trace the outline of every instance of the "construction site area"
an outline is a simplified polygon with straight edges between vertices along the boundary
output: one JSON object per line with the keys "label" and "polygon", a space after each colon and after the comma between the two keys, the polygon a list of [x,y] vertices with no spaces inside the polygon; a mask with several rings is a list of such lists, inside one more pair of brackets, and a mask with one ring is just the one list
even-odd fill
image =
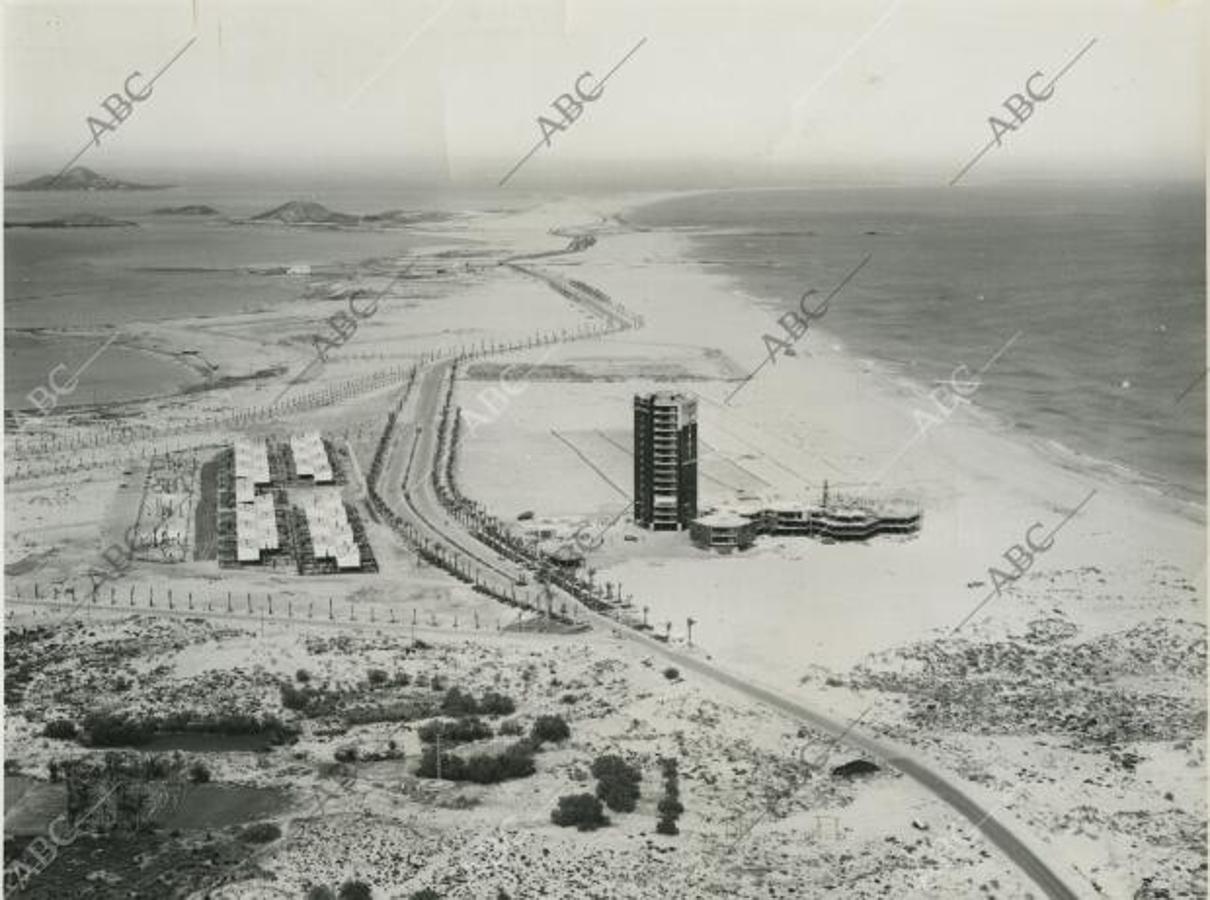
{"label": "construction site area", "polygon": [[199,539],[198,559],[216,558],[221,568],[257,566],[298,571],[301,575],[377,572],[378,567],[364,527],[354,505],[345,501],[343,493],[347,484],[342,457],[315,431],[280,439],[238,439],[204,467],[203,489],[214,501],[200,506],[197,521],[199,535],[213,530],[214,540],[209,548]]}

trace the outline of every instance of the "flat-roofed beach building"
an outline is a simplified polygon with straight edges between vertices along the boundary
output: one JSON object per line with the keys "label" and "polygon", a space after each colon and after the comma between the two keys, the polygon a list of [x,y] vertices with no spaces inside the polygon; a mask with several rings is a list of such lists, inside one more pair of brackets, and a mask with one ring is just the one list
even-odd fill
{"label": "flat-roofed beach building", "polygon": [[724,552],[737,549],[742,550],[752,545],[756,535],[757,525],[750,517],[731,512],[716,512],[694,519],[690,526],[690,536],[694,543],[700,547],[719,550]]}
{"label": "flat-roofed beach building", "polygon": [[262,552],[271,552],[279,549],[279,542],[275,510],[275,503],[272,494],[263,494],[255,497],[252,502],[236,505],[236,527],[237,561],[241,563],[260,563],[262,559]]}
{"label": "flat-roofed beach building", "polygon": [[[861,541],[885,534],[911,535],[920,531],[923,515],[918,504],[906,499],[880,500],[850,498],[819,504],[782,500],[741,501],[735,508],[715,511],[695,519],[691,526],[691,538],[697,546],[716,550],[745,549],[758,535],[811,537],[826,541]],[[750,526],[746,530],[740,521]]]}
{"label": "flat-roofed beach building", "polygon": [[266,444],[263,439],[251,440],[240,438],[235,441],[234,450],[235,476],[238,481],[242,477],[255,486],[266,485],[270,484],[269,464]]}
{"label": "flat-roofed beach building", "polygon": [[331,484],[334,479],[333,472],[326,448],[318,432],[310,432],[299,435],[293,435],[290,440],[291,453],[294,461],[295,472],[298,478],[313,481],[318,484]]}
{"label": "flat-roofed beach building", "polygon": [[339,489],[333,488],[318,488],[298,495],[299,505],[306,518],[307,527],[312,544],[312,554],[315,560],[331,559],[338,569],[347,570],[361,568],[360,550],[356,542]]}

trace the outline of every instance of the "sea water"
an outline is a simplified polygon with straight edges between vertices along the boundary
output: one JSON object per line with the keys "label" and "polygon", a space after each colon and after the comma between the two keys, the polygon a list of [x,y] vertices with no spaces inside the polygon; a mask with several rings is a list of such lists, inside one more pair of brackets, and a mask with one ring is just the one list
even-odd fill
{"label": "sea water", "polygon": [[830,304],[823,327],[852,352],[926,391],[961,363],[975,369],[1012,341],[986,373],[973,403],[1006,428],[1073,464],[1097,465],[1205,507],[1205,246],[1203,185],[1162,184],[959,188],[896,188],[737,190],[681,196],[626,212],[625,221],[639,227],[677,230],[691,235],[696,259],[734,279],[737,290],[767,302],[771,314],[753,322],[754,336],[770,331],[777,311],[796,308],[804,291],[814,288],[811,308],[870,253],[870,261]]}

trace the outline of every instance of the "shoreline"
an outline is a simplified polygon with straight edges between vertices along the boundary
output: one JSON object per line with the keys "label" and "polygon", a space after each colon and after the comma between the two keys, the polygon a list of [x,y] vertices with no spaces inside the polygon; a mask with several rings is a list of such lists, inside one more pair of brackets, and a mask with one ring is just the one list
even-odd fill
{"label": "shoreline", "polygon": [[[833,596],[863,597],[873,620],[883,611],[889,618],[849,648],[849,661],[913,638],[928,639],[959,621],[974,602],[962,568],[982,564],[983,577],[1030,522],[1059,518],[1095,486],[1098,495],[1079,538],[1065,534],[1053,579],[1078,579],[1080,557],[1099,563],[1106,537],[1139,531],[1122,578],[1140,595],[1149,591],[1152,568],[1174,562],[1204,590],[1204,577],[1195,566],[1205,527],[1196,505],[1145,489],[1103,467],[1075,462],[1065,465],[1035,442],[990,423],[980,409],[960,408],[929,432],[880,482],[887,491],[917,495],[926,511],[921,537],[902,545],[877,540],[858,550],[825,549],[809,542],[769,541],[744,554],[712,558],[669,543],[673,562],[662,568],[644,552],[603,552],[597,571],[667,609],[676,622],[710,608],[715,599],[676,600],[674,571],[696,559],[719,576],[763,559],[782,573],[762,593],[792,590],[794,560],[812,559],[809,583],[828,584]],[[912,412],[926,410],[926,402],[880,365],[850,353],[832,334],[820,329],[795,349],[804,350],[767,368],[732,408],[718,405],[733,384],[685,383],[708,401],[698,406],[703,436],[748,467],[760,465],[727,431],[744,432],[765,458],[815,489],[824,482],[867,482],[918,436]],[[763,349],[759,337],[773,321],[760,299],[733,289],[729,275],[703,265],[686,253],[689,236],[658,231],[612,231],[582,254],[548,263],[551,268],[596,286],[646,318],[647,327],[631,341],[620,335],[602,346],[610,357],[716,350],[748,367]],[[534,382],[524,402],[545,408],[545,423],[532,422],[524,409],[511,408],[505,433],[485,441],[511,443],[511,430],[520,428],[518,454],[544,454],[542,465],[563,466],[558,456],[546,457],[544,433],[552,424],[565,434],[625,428],[623,404],[632,392],[642,389],[642,376],[628,384],[588,383],[581,392],[562,385],[563,398]],[[560,505],[554,488],[523,472],[515,485],[501,485],[489,475],[508,453],[475,440],[465,455],[467,494],[494,510],[535,509],[539,515],[576,514]],[[570,484],[579,496],[580,515],[617,501],[577,474],[545,469],[541,481]],[[1122,611],[1096,610],[1077,602],[1068,613],[1094,632],[1122,618]],[[989,613],[992,632],[1025,630],[1022,610],[1007,606]],[[926,572],[910,590],[923,605],[892,612],[893,598],[908,589],[893,572]],[[595,460],[614,479],[626,479],[627,458],[602,446]],[[803,493],[776,470],[759,469],[771,492],[792,496]],[[715,610],[725,617],[702,627],[704,645],[736,625],[724,604]],[[859,552],[890,574],[863,587]],[[568,407],[590,396],[609,421]],[[793,630],[802,611],[777,604],[788,630]],[[849,641],[846,626],[837,620],[840,639],[833,651]],[[700,507],[710,506],[711,488],[703,483]],[[786,683],[776,664],[761,674]],[[742,651],[731,659],[740,665],[757,659]],[[546,212],[571,222],[567,207]],[[1038,597],[1033,616],[1048,609]],[[709,594],[723,588],[712,578]]]}
{"label": "shoreline", "polygon": [[[112,345],[127,353],[141,355],[169,364],[187,374],[190,380],[181,386],[161,393],[137,393],[133,396],[98,400],[74,400],[70,393],[60,400],[49,416],[59,411],[78,413],[83,412],[100,413],[109,410],[116,410],[129,405],[168,400],[193,393],[203,387],[210,378],[211,369],[201,360],[191,359],[195,354],[140,343],[138,337],[123,332],[121,328],[105,331],[93,329],[81,330],[42,327],[11,329],[8,333],[27,339],[32,339],[49,351],[64,343],[73,345],[90,338],[104,338],[108,335],[118,334]],[[6,403],[6,408],[27,415],[42,415],[36,408]],[[45,377],[38,384],[45,384]]]}
{"label": "shoreline", "polygon": [[[1044,461],[1077,474],[1094,474],[1100,479],[1137,490],[1140,496],[1166,504],[1168,509],[1203,527],[1206,523],[1207,486],[1176,481],[1141,466],[1076,448],[1067,436],[1059,433],[1025,433],[1005,414],[980,405],[977,393],[972,399],[968,411],[983,421],[987,430],[1031,449]],[[714,225],[692,226],[633,226],[627,221],[631,215],[667,200],[737,191],[745,193],[751,189],[739,188],[663,193],[644,202],[618,199],[620,204],[610,218],[635,232],[669,235],[685,242],[684,261],[697,267],[701,274],[723,278],[729,291],[769,318],[767,331],[773,332],[775,316],[785,311],[785,299],[752,291],[741,265],[704,256],[699,239],[729,234],[740,236],[753,234],[747,227]],[[842,350],[854,372],[875,370],[886,394],[901,404],[925,410],[930,385],[903,371],[897,371],[895,362],[866,353],[856,354],[845,337],[830,329],[825,321],[823,325],[810,324],[818,341]],[[772,187],[759,190],[778,191],[810,189]]]}

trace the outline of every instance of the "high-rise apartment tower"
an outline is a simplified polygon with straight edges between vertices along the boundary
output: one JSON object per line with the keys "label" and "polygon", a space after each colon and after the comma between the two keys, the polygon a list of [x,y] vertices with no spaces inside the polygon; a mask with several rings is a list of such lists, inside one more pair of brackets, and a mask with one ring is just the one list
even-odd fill
{"label": "high-rise apartment tower", "polygon": [[634,397],[634,480],[635,520],[640,526],[654,530],[685,530],[697,515],[697,400],[684,394],[654,393]]}

